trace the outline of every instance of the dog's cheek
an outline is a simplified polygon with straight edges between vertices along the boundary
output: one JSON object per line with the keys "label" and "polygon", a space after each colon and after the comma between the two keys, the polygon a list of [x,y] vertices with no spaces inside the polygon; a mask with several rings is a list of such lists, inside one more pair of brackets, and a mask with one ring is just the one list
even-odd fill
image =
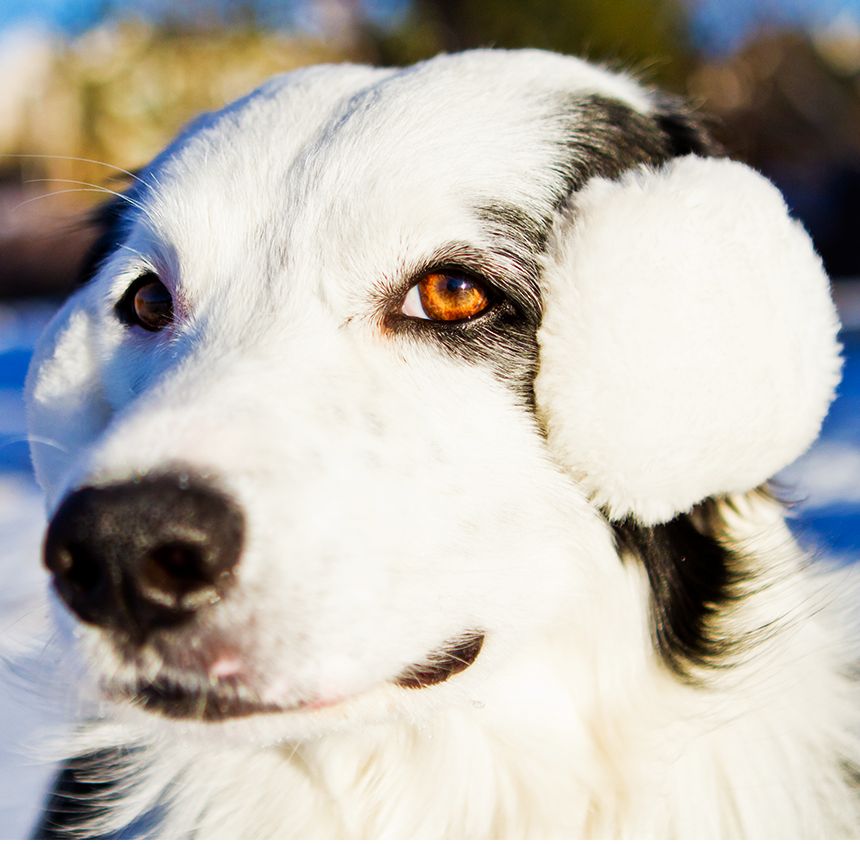
{"label": "dog's cheek", "polygon": [[80,454],[104,429],[112,413],[104,397],[100,373],[100,357],[96,336],[96,310],[92,289],[85,289],[72,297],[54,317],[39,340],[28,373],[25,392],[31,453],[37,479],[45,491],[50,507],[62,491],[63,482]]}
{"label": "dog's cheek", "polygon": [[[492,380],[469,372],[446,371],[444,381],[430,376],[413,395],[404,390],[395,403],[397,424],[388,423],[376,442],[359,443],[360,437],[340,437],[326,444],[325,470],[308,468],[282,483],[282,493],[264,495],[251,507],[250,535],[269,552],[247,560],[246,579],[285,640],[304,651],[311,683],[330,659],[345,657],[363,677],[389,675],[456,636],[473,629],[520,642],[555,615],[581,580],[579,562],[593,558],[591,538],[601,527],[579,491],[544,457],[543,443],[527,417]],[[305,453],[317,451],[309,442],[282,463],[295,472]],[[241,498],[251,503],[260,491],[244,483]],[[415,396],[428,396],[433,381],[438,380],[433,401],[421,403]],[[285,561],[273,578],[274,559]],[[268,510],[274,503],[284,508],[283,513]],[[359,457],[366,447],[369,456],[363,463]],[[266,512],[260,524],[252,514]]]}

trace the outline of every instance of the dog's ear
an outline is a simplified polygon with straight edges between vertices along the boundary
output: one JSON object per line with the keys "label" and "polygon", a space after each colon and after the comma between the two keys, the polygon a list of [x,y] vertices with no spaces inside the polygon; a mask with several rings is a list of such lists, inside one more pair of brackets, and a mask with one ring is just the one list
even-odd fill
{"label": "dog's ear", "polygon": [[84,288],[72,296],[52,319],[37,344],[27,377],[25,390],[31,455],[37,479],[50,498],[76,454],[104,428],[110,415],[109,407],[103,396],[96,357],[97,353],[94,326],[95,302],[91,301],[96,294],[94,288]]}
{"label": "dog's ear", "polygon": [[613,520],[631,517],[646,525],[666,521],[710,496],[753,489],[801,454],[815,440],[839,380],[841,365],[837,318],[823,266],[801,224],[791,219],[778,189],[755,171],[735,161],[690,155],[674,159],[657,171],[641,167],[612,182],[598,177],[586,185],[556,227],[545,273],[545,311],[540,333],[540,367],[535,386],[537,405],[554,455]]}

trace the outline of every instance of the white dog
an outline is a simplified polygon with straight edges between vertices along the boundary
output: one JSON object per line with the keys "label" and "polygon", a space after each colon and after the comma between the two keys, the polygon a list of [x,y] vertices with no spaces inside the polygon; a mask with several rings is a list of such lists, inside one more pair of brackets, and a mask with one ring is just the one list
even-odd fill
{"label": "white dog", "polygon": [[840,375],[837,321],[820,261],[774,187],[752,169],[720,157],[689,113],[634,81],[572,58],[537,52],[481,51],[445,56],[402,70],[326,65],[276,78],[243,100],[194,122],[109,209],[89,282],[57,315],[41,342],[27,382],[34,460],[52,518],[44,550],[65,621],[78,617],[77,647],[104,702],[88,709],[83,688],[81,731],[46,812],[42,834],[79,836],[127,830],[168,837],[847,836],[860,834],[858,715],[846,624],[832,608],[833,577],[803,558],[764,483],[814,441]]}

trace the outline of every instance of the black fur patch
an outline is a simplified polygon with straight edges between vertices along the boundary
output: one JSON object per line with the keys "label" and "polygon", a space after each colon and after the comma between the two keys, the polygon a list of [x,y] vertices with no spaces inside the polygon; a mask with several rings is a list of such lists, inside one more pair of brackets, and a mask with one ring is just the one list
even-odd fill
{"label": "black fur patch", "polygon": [[[540,219],[502,201],[477,209],[495,244],[508,255],[514,255],[538,298],[540,294],[539,262],[559,209],[575,199],[575,194],[593,177],[616,178],[641,163],[657,167],[677,156],[721,154],[704,123],[678,100],[665,95],[654,95],[655,111],[650,115],[641,114],[620,102],[601,96],[573,97],[562,95],[555,102],[557,118],[565,128],[555,175],[553,204]],[[644,527],[631,520],[613,525],[619,549],[636,558],[646,569],[652,593],[653,638],[658,651],[667,666],[680,677],[690,678],[692,667],[712,667],[726,663],[739,644],[728,640],[712,623],[719,611],[737,598],[744,567],[719,540],[719,521],[716,502],[703,502],[691,512],[660,526]],[[519,356],[520,366],[510,371],[536,373],[539,352],[535,333],[516,333],[516,346],[506,349],[506,356]]]}
{"label": "black fur patch", "polygon": [[[739,597],[739,587],[744,575],[742,563],[719,540],[721,524],[716,501],[704,501],[690,512],[661,525],[646,528],[629,519],[613,526],[619,550],[637,558],[647,571],[652,595],[653,639],[663,662],[678,676],[690,679],[692,667],[714,667],[726,664],[740,643],[731,641],[712,623],[720,611]],[[568,102],[571,119],[568,166],[564,187],[559,193],[559,205],[594,176],[616,178],[637,164],[662,165],[672,158],[689,154],[718,155],[723,151],[712,141],[707,125],[679,100],[665,95],[654,95],[654,115],[641,115],[620,103],[597,96]]]}
{"label": "black fur patch", "polygon": [[723,154],[723,149],[714,139],[710,120],[694,112],[681,99],[664,94],[658,94],[653,97],[656,105],[655,116],[658,124],[669,142],[673,157],[695,154],[702,156],[715,156]]}
{"label": "black fur patch", "polygon": [[92,830],[104,828],[104,822],[110,819],[111,807],[129,789],[134,787],[135,775],[139,768],[138,749],[117,746],[67,760],[51,787],[42,815],[31,837],[37,839],[60,840],[132,840],[156,838],[163,815],[163,807],[166,794],[159,795],[152,806],[133,819],[125,827],[108,829],[97,835],[89,834]]}
{"label": "black fur patch", "polygon": [[537,371],[539,351],[536,337],[542,310],[540,278],[542,257],[560,208],[593,177],[615,178],[641,163],[657,167],[675,156],[695,152],[705,154],[711,149],[705,128],[680,104],[665,96],[659,99],[654,115],[641,114],[619,101],[597,95],[572,97],[564,93],[549,100],[548,130],[560,136],[557,161],[552,171],[540,177],[549,181],[550,201],[542,212],[528,211],[502,199],[478,205],[475,210],[488,236],[495,261],[505,265],[528,292],[529,307],[519,316],[510,312],[488,333],[476,338],[481,342],[469,343],[459,329],[440,330],[440,336],[447,347],[461,357],[490,364],[495,374],[521,398],[527,407],[534,408],[533,381]]}
{"label": "black fur patch", "polygon": [[720,542],[721,525],[717,502],[709,499],[698,505],[688,514],[683,514],[664,524],[646,527],[630,519],[612,524],[619,553],[632,557],[645,567],[652,592],[651,608],[654,644],[665,664],[678,676],[689,679],[693,668],[714,668],[727,666],[740,643],[727,637],[714,623],[719,613],[743,595],[741,587],[746,575],[742,561]]}
{"label": "black fur patch", "polygon": [[117,750],[106,750],[67,761],[51,787],[43,813],[31,837],[37,839],[59,840],[85,837],[72,830],[92,828],[107,812],[107,797],[116,790],[116,782],[111,773],[116,767],[120,756]]}
{"label": "black fur patch", "polygon": [[[498,201],[478,207],[478,215],[492,239],[512,262],[514,266],[518,266],[523,274],[536,284],[539,273],[539,257],[545,250],[549,231],[550,221],[546,215],[539,219],[510,203]],[[539,289],[535,286],[535,296],[539,298]]]}
{"label": "black fur patch", "polygon": [[556,190],[556,209],[594,177],[617,178],[629,169],[641,164],[658,166],[673,157],[673,143],[660,124],[654,117],[637,112],[622,102],[598,95],[583,97],[561,96],[559,109],[561,120],[567,124],[561,148],[560,177]]}

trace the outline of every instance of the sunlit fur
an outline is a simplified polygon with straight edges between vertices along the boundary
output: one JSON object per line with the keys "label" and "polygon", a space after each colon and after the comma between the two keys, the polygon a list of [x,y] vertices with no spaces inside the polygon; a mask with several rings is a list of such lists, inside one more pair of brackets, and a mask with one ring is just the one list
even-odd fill
{"label": "sunlit fur", "polygon": [[[211,661],[227,652],[240,661],[259,699],[290,708],[312,700],[331,705],[214,723],[162,720],[123,700],[93,704],[98,692],[171,670],[154,646],[123,660],[102,630],[78,628],[74,639],[92,682],[80,681],[82,730],[67,756],[124,747],[116,763],[89,772],[110,785],[97,799],[106,810],[71,833],[116,832],[156,806],[151,833],[167,837],[842,836],[860,833],[853,768],[859,761],[856,688],[851,681],[847,622],[831,599],[848,594],[848,574],[810,565],[786,529],[782,507],[749,487],[695,490],[715,497],[707,530],[737,565],[736,595],[708,611],[708,637],[723,647],[718,660],[673,669],[655,645],[652,585],[633,548],[621,553],[601,495],[546,439],[559,414],[590,412],[529,390],[531,348],[539,360],[537,295],[520,303],[520,323],[485,323],[441,339],[435,328],[398,319],[409,285],[441,257],[478,255],[492,277],[523,286],[529,271],[549,298],[553,267],[567,257],[558,242],[582,184],[610,161],[616,144],[588,96],[624,105],[644,147],[660,145],[655,95],[629,79],[573,59],[535,52],[484,51],[441,58],[401,71],[345,66],[312,68],[278,78],[225,111],[200,118],[141,174],[94,278],[59,313],[41,341],[27,385],[35,464],[51,513],[69,491],[175,467],[203,475],[231,494],[245,511],[248,537],[234,592],[164,644],[185,651],[201,686]],[[474,629],[487,634],[477,662],[445,683],[422,689],[401,688],[390,681],[451,639]],[[130,328],[116,318],[115,306],[136,276],[152,271],[173,291],[176,322],[158,334]],[[619,384],[604,425],[636,427]],[[670,497],[641,515],[650,524],[697,503]],[[500,247],[501,222],[533,224],[518,243]],[[802,451],[819,426],[822,406],[803,419]],[[819,389],[830,398],[832,370],[808,376]],[[707,373],[675,390],[693,402]],[[636,518],[636,491],[617,509]],[[61,442],[62,449],[40,448],[39,437]],[[60,628],[75,626],[59,607]]]}

